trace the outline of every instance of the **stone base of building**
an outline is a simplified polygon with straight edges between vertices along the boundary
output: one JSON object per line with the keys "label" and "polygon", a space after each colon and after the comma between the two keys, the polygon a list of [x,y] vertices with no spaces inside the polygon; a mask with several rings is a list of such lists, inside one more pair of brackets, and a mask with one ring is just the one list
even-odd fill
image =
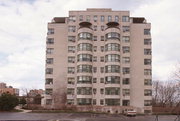
{"label": "stone base of building", "polygon": [[152,107],[150,106],[142,108],[139,108],[131,106],[100,106],[88,105],[84,106],[74,105],[64,105],[58,106],[48,105],[44,105],[45,110],[46,109],[63,110],[72,110],[80,112],[92,112],[103,113],[118,114],[123,114],[125,109],[132,109],[136,110],[137,114],[151,114],[152,112]]}

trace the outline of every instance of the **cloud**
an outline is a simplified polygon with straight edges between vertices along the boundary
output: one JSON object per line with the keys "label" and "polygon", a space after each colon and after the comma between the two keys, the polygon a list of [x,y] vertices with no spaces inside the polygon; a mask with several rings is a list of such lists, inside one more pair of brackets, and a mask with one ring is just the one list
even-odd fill
{"label": "cloud", "polygon": [[43,88],[44,86],[45,55],[45,45],[47,29],[47,24],[53,17],[58,16],[68,16],[68,10],[86,10],[86,8],[111,8],[114,10],[131,10],[132,16],[145,16],[152,24],[153,50],[153,76],[161,79],[165,79],[164,77],[168,75],[171,70],[172,65],[179,59],[178,48],[180,41],[178,41],[178,33],[180,28],[178,24],[179,16],[178,12],[179,2],[178,0],[171,0],[173,1],[165,0],[143,0],[113,0],[113,2],[109,0],[42,0],[0,0],[0,46],[1,44],[0,51],[0,81],[6,82],[9,85],[15,86],[19,88],[24,87],[29,88],[33,87],[38,88]]}
{"label": "cloud", "polygon": [[142,5],[139,9],[135,10],[132,14],[134,16],[143,16],[150,22],[151,22],[152,30],[152,34],[153,62],[153,77],[156,79],[164,80],[168,80],[171,76],[172,72],[174,71],[174,67],[180,60],[179,52],[180,50],[179,46],[180,44],[179,38],[180,24],[178,24],[180,19],[179,9],[180,1],[176,0],[170,0],[172,1],[166,0],[163,0],[159,1],[155,4],[146,4]]}

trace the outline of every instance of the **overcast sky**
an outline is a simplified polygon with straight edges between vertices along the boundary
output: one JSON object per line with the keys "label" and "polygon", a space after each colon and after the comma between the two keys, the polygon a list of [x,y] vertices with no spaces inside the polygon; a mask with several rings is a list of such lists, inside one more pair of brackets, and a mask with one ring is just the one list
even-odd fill
{"label": "overcast sky", "polygon": [[47,28],[47,22],[51,21],[52,17],[68,16],[68,10],[86,10],[86,8],[111,8],[114,10],[130,10],[131,16],[144,17],[151,23],[152,27],[151,31],[152,35],[152,39],[153,59],[153,79],[166,80],[170,78],[172,73],[175,66],[180,60],[180,0],[0,0],[0,82],[4,82],[15,87],[20,88],[44,88],[45,59],[45,47]]}

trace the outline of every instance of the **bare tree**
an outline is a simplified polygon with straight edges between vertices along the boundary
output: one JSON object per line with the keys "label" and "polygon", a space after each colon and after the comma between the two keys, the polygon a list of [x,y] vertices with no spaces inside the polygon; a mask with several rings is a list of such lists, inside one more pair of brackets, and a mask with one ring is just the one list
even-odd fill
{"label": "bare tree", "polygon": [[177,84],[172,81],[161,82],[159,81],[154,81],[153,84],[153,105],[155,106],[168,107],[166,106],[170,107],[174,106],[177,102],[177,100],[179,97],[177,93],[178,93],[178,88],[179,88]]}

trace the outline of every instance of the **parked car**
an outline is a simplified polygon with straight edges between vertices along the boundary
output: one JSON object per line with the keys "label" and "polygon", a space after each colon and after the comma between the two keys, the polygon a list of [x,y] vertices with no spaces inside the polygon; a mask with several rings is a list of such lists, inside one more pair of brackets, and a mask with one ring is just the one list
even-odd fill
{"label": "parked car", "polygon": [[137,112],[133,109],[125,109],[124,112],[125,115],[128,116],[136,116]]}

